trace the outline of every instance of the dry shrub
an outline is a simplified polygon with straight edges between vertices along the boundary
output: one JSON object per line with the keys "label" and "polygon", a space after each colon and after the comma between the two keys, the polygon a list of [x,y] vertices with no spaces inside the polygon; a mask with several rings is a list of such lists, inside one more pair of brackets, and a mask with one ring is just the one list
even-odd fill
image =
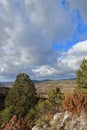
{"label": "dry shrub", "polygon": [[78,91],[79,92],[75,92],[71,93],[68,95],[63,103],[63,106],[65,110],[71,112],[72,114],[79,113],[83,110],[86,109],[87,109],[87,94],[83,94],[82,92]]}
{"label": "dry shrub", "polygon": [[0,130],[31,130],[30,127],[30,125],[25,118],[20,120],[17,120],[17,118],[15,114],[10,121],[8,122],[10,123],[4,123],[0,128]]}

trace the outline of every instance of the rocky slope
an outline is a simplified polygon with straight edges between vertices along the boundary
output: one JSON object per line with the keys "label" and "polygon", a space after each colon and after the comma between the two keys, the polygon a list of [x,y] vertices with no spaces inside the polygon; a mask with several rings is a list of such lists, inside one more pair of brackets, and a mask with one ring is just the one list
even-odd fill
{"label": "rocky slope", "polygon": [[32,129],[33,130],[87,130],[87,110],[83,110],[80,114],[72,115],[67,111],[63,113],[56,113],[58,114],[54,115],[53,120],[52,118],[49,122],[49,124],[45,124],[45,122],[42,127],[39,127],[38,123],[36,127],[35,125]]}

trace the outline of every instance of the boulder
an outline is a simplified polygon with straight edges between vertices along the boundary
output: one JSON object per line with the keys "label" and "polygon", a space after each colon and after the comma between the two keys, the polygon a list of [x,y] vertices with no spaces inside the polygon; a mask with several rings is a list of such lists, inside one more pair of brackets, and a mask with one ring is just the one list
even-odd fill
{"label": "boulder", "polygon": [[53,120],[59,120],[63,115],[63,113],[58,113],[54,115]]}
{"label": "boulder", "polygon": [[67,110],[64,115],[63,122],[63,123],[67,121],[72,119],[72,118],[69,112]]}
{"label": "boulder", "polygon": [[54,115],[53,119],[50,120],[50,125],[48,126],[44,124],[43,127],[44,128],[40,128],[37,126],[35,126],[31,129],[34,130],[55,130],[53,129],[60,130],[87,130],[87,110],[85,110],[81,111],[78,115],[78,113],[72,116],[68,111],[62,113],[58,113]]}
{"label": "boulder", "polygon": [[45,130],[43,128],[39,128],[38,126],[35,126],[31,129],[34,130]]}

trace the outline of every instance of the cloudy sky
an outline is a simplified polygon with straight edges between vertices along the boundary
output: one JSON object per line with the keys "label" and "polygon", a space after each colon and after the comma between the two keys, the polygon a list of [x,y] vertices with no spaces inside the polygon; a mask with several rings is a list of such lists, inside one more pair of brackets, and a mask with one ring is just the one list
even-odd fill
{"label": "cloudy sky", "polygon": [[0,0],[0,79],[1,81],[10,80],[14,80],[17,74],[21,72],[27,73],[33,79],[39,79],[37,80],[46,79],[51,79],[70,78],[75,77],[76,70],[78,69],[80,64],[84,57],[87,58],[87,0]]}

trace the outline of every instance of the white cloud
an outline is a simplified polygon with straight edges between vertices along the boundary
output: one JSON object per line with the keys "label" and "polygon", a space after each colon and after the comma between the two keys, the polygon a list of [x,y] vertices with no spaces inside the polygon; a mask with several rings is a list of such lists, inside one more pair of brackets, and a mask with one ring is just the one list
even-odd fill
{"label": "white cloud", "polygon": [[[82,55],[82,53],[84,54],[85,53],[84,57],[87,54],[87,50],[86,50],[87,49],[87,41],[80,42],[73,46],[68,52],[69,55],[72,55],[72,56],[76,54],[78,54],[77,56],[81,56]],[[81,52],[83,52],[81,53]],[[81,55],[80,55],[81,54]]]}
{"label": "white cloud", "polygon": [[68,52],[63,53],[62,57],[60,59],[63,72],[68,73],[74,72],[75,74],[76,70],[80,67],[79,66],[84,58],[86,58],[87,60],[87,41],[82,41],[84,42],[80,42],[72,46],[68,51]]}
{"label": "white cloud", "polygon": [[83,45],[82,44],[86,45],[86,42],[83,43],[79,43],[71,48],[68,52],[63,52],[62,57],[58,58],[58,52],[52,49],[52,43],[55,43],[57,38],[58,45],[62,43],[60,41],[64,42],[66,39],[71,38],[71,35],[74,31],[77,25],[76,21],[72,23],[71,13],[72,11],[68,9],[66,10],[62,5],[60,1],[56,0],[47,0],[45,3],[44,0],[13,0],[0,0],[0,53],[0,77],[4,78],[14,78],[16,74],[22,71],[28,73],[33,77],[31,78],[39,77],[41,77],[40,76],[45,78],[46,76],[50,77],[55,77],[59,75],[61,76],[65,76],[66,74],[70,75],[70,73],[74,73],[81,60],[86,54],[87,46],[83,47]]}
{"label": "white cloud", "polygon": [[58,58],[58,62],[53,66],[52,67],[50,66],[42,66],[32,70],[35,74],[36,76],[37,74],[40,78],[41,76],[43,77],[47,76],[57,78],[64,78],[71,77],[75,77],[75,74],[81,63],[84,58],[86,58],[87,60],[87,41],[82,41],[84,42],[80,42],[73,46],[68,50],[68,52],[63,53],[61,57],[62,58]]}
{"label": "white cloud", "polygon": [[42,67],[38,67],[37,69],[32,69],[33,72],[36,73],[37,77],[38,75],[38,73],[41,77],[48,76],[49,76],[56,73],[55,69],[49,66],[40,66]]}

